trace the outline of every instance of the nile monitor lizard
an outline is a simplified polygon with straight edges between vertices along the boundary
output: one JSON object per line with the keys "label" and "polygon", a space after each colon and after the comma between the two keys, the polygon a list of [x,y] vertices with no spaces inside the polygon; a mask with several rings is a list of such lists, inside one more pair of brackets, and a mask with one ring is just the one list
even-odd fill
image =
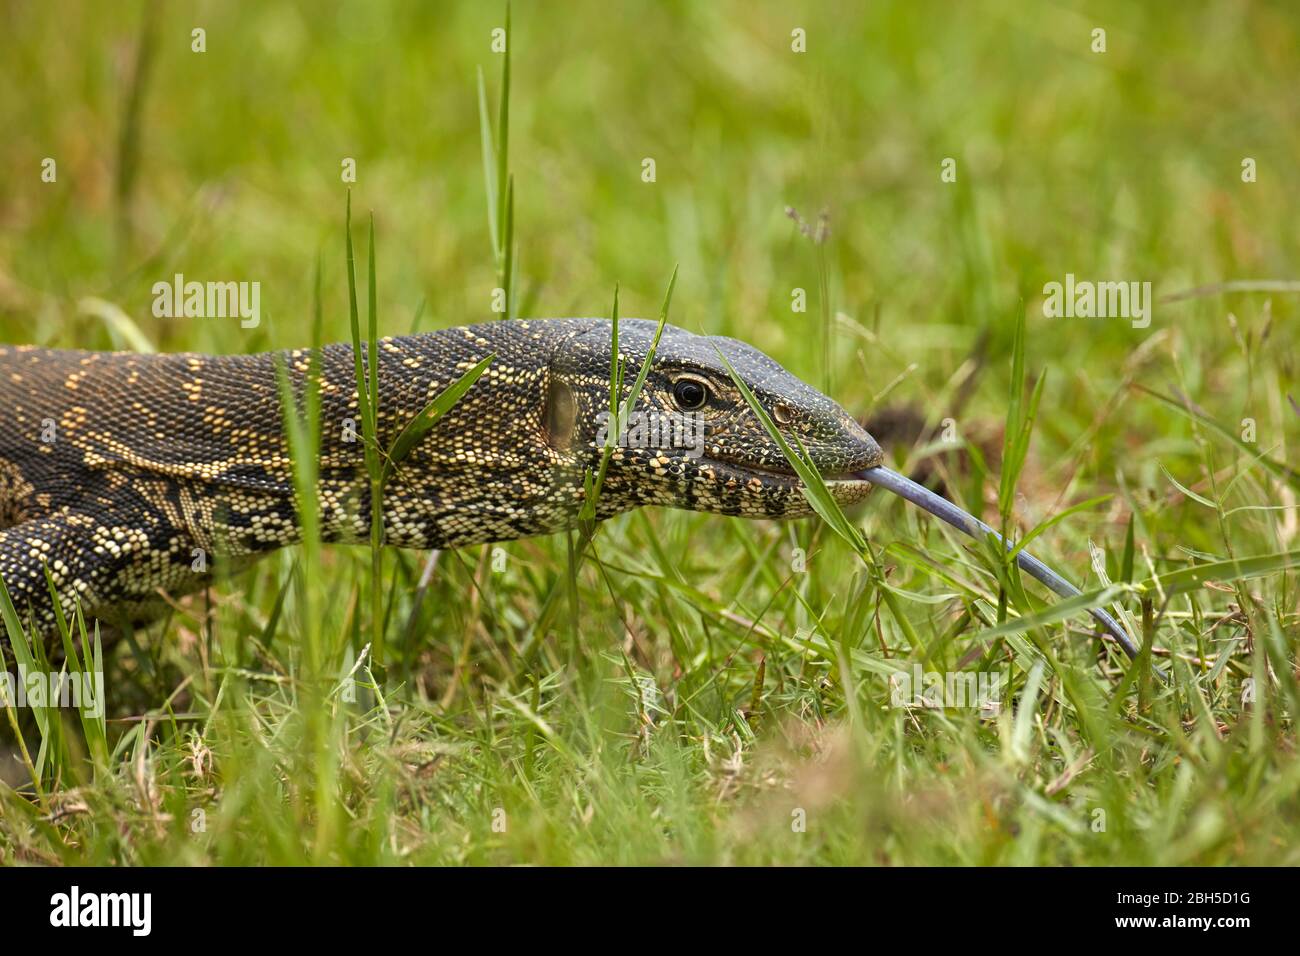
{"label": "nile monitor lizard", "polygon": [[[309,350],[236,356],[127,354],[0,346],[0,574],[21,613],[48,635],[54,619],[45,570],[47,565],[66,612],[77,603],[95,617],[146,617],[163,593],[179,595],[203,587],[214,561],[237,562],[299,541],[292,462],[284,429],[277,368],[282,364],[300,397],[312,365]],[[411,548],[444,548],[544,534],[572,527],[585,496],[586,475],[600,466],[609,399],[611,323],[597,318],[503,321],[380,341],[378,446],[384,448],[429,401],[487,355],[496,356],[483,375],[406,457],[382,496],[385,543]],[[776,519],[812,513],[800,482],[733,382],[717,351],[721,350],[787,438],[797,436],[840,504],[863,499],[873,482],[885,484],[970,534],[980,528],[973,519],[881,467],[881,449],[848,413],[762,353],[737,340],[699,336],[667,325],[636,407],[642,418],[614,448],[598,500],[598,520],[645,504]],[[318,491],[323,537],[330,542],[364,541],[370,529],[370,507],[351,345],[331,345],[321,351],[321,436]],[[656,323],[627,319],[620,323],[620,351],[634,373],[650,349]],[[1022,553],[1020,565],[1062,594],[1074,588]],[[1128,635],[1103,612],[1093,614],[1131,652]]]}

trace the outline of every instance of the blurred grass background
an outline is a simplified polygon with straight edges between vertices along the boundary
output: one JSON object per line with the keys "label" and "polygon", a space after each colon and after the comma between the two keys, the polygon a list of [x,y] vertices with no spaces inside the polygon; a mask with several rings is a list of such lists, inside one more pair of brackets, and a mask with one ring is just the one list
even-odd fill
{"label": "blurred grass background", "polygon": [[[1299,14],[1289,3],[1199,3],[517,3],[513,10],[510,162],[515,181],[521,315],[605,315],[617,280],[624,314],[653,315],[673,264],[681,265],[671,321],[690,329],[745,338],[809,381],[822,383],[818,255],[824,251],[835,327],[829,375],[835,397],[863,417],[901,407],[986,451],[1001,444],[1015,317],[1026,314],[1026,363],[1048,377],[1017,507],[1025,529],[1086,497],[1116,495],[1050,529],[1035,550],[1084,585],[1093,541],[1115,577],[1132,515],[1140,577],[1204,561],[1295,549],[1294,488],[1253,466],[1248,455],[1130,385],[1181,392],[1233,432],[1253,418],[1258,453],[1291,463],[1299,436],[1295,294],[1208,295],[1156,307],[1147,330],[1118,319],[1044,319],[1040,305],[1046,281],[1151,281],[1157,296],[1230,279],[1296,279]],[[1198,657],[1149,711],[1126,697],[1109,708],[1093,645],[1076,630],[1047,627],[1063,669],[1097,687],[1091,717],[1055,668],[1019,720],[889,709],[887,683],[808,645],[820,626],[868,657],[908,660],[905,632],[843,549],[810,520],[781,526],[656,511],[611,522],[581,580],[583,615],[573,632],[534,634],[529,625],[565,570],[564,539],[505,544],[506,571],[493,572],[491,548],[443,556],[426,598],[416,606],[421,555],[391,558],[394,620],[418,623],[401,645],[406,679],[387,697],[333,710],[334,764],[295,777],[295,602],[274,611],[295,555],[278,556],[214,589],[211,628],[201,598],[151,637],[152,673],[123,651],[114,660],[113,766],[52,783],[47,801],[5,790],[0,855],[5,862],[646,862],[1071,863],[1299,862],[1292,688],[1298,607],[1292,571],[1200,591],[1171,603],[1156,645]],[[423,299],[422,329],[491,319],[492,263],[480,152],[476,69],[496,103],[501,59],[489,46],[505,14],[495,3],[79,3],[6,4],[1,42],[0,339],[62,347],[127,347],[82,301],[115,303],[159,349],[240,352],[308,344],[313,263],[322,257],[327,341],[348,338],[340,162],[356,159],[355,206],[376,214],[381,331],[404,334]],[[879,497],[856,515],[911,601],[909,622],[956,667],[978,626],[954,627],[977,600],[979,564],[926,521]],[[260,280],[264,322],[153,318],[151,286],[180,272],[188,279]],[[359,550],[335,549],[316,582],[341,648],[350,642],[368,570]],[[946,452],[936,466],[968,506],[995,500],[998,468]],[[787,206],[831,229],[820,251],[785,213]],[[959,586],[907,561],[908,543],[962,580]],[[1240,699],[1252,674],[1268,687],[1253,710]],[[790,573],[793,547],[811,553],[808,574]],[[1012,655],[1013,687],[1023,693],[1029,667]],[[808,313],[791,312],[791,289],[808,290]],[[1215,506],[1181,495],[1161,466]],[[791,831],[793,807],[808,811],[807,833]],[[57,183],[41,182],[43,158],[57,160]],[[806,30],[807,53],[791,52],[792,29]],[[911,434],[891,451],[915,465]],[[957,183],[940,181],[946,157],[957,159]],[[1243,158],[1255,159],[1259,181],[1242,182]],[[206,53],[191,52],[193,28],[206,30]],[[1282,656],[1264,657],[1262,628]]]}

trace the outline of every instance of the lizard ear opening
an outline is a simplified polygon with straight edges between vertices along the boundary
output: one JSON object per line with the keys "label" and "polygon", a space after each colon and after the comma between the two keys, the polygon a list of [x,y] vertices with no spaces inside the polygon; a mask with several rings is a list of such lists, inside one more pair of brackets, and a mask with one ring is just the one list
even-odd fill
{"label": "lizard ear opening", "polygon": [[550,376],[548,384],[543,415],[544,426],[549,440],[553,447],[566,451],[573,443],[577,414],[576,402],[570,386],[558,377]]}

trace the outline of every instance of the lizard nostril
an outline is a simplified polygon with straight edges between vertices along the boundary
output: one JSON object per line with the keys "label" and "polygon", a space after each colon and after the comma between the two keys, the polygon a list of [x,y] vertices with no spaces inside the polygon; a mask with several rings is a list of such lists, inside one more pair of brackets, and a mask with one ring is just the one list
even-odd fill
{"label": "lizard nostril", "polygon": [[773,417],[778,424],[787,425],[793,420],[793,411],[789,406],[782,403],[776,403],[773,409]]}

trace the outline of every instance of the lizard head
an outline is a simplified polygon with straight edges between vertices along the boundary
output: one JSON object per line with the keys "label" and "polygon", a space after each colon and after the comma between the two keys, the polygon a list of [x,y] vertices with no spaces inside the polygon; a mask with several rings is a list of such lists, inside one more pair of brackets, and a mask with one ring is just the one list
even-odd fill
{"label": "lizard head", "polygon": [[[843,505],[864,498],[871,486],[854,474],[881,463],[882,453],[874,439],[839,405],[794,376],[757,349],[735,339],[697,335],[673,326],[665,326],[633,413],[621,427],[609,413],[612,323],[601,321],[568,341],[553,355],[545,388],[543,424],[552,447],[575,455],[597,474],[607,439],[612,436],[613,446],[600,494],[598,516],[603,517],[642,505],[660,505],[722,514],[780,518],[807,515],[812,511],[801,491],[801,482],[730,376],[721,352],[792,447],[797,439],[809,453],[836,499]],[[657,322],[625,319],[618,324],[625,397],[651,348]]]}
{"label": "lizard head", "polygon": [[[625,424],[613,421],[609,411],[612,323],[593,320],[554,352],[547,372],[541,420],[552,450],[571,465],[597,474],[611,428],[616,432],[596,515],[602,518],[642,505],[658,505],[732,515],[775,518],[804,516],[812,510],[781,448],[760,421],[731,376],[727,363],[758,401],[788,445],[805,448],[834,498],[842,505],[862,499],[877,484],[977,539],[998,536],[991,528],[954,504],[882,465],[883,453],[874,439],[836,403],[787,372],[778,363],[751,346],[730,338],[700,336],[665,325],[633,413]],[[624,368],[624,397],[651,348],[657,323],[641,320],[620,322],[618,349]],[[1022,549],[1015,558],[1020,568],[1064,597],[1078,597],[1079,589]],[[1132,658],[1138,649],[1126,631],[1104,610],[1092,607],[1089,612]]]}

